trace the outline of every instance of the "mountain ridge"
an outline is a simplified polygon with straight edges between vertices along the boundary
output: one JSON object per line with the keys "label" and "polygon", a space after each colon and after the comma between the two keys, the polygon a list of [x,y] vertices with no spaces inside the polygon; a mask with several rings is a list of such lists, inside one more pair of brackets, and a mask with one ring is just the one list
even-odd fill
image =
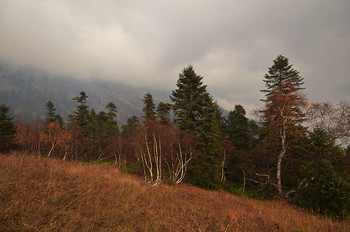
{"label": "mountain ridge", "polygon": [[36,116],[44,117],[46,113],[45,103],[50,100],[55,104],[56,112],[61,115],[66,120],[68,115],[72,113],[76,105],[72,98],[79,95],[80,91],[85,91],[88,96],[87,102],[91,110],[93,107],[97,112],[104,110],[104,106],[111,102],[116,104],[118,110],[117,123],[124,124],[128,117],[135,115],[139,117],[142,113],[143,104],[142,99],[145,93],[150,92],[153,96],[156,105],[159,101],[170,102],[169,95],[165,91],[157,90],[150,90],[147,88],[139,88],[130,86],[114,81],[90,80],[81,80],[71,77],[54,75],[38,70],[26,67],[16,68],[12,68],[0,63],[0,103],[8,105],[14,114],[14,118],[25,122],[29,122],[34,120]]}

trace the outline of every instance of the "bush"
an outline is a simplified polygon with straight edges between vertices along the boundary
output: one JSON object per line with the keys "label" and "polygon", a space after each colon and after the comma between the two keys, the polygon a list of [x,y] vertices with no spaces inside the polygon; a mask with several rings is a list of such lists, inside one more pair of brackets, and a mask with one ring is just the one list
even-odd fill
{"label": "bush", "polygon": [[350,186],[349,181],[335,174],[329,174],[325,176],[320,176],[316,178],[309,182],[307,188],[303,188],[298,191],[298,203],[300,206],[308,208],[319,214],[326,215],[334,218],[343,219],[347,218],[350,214]]}
{"label": "bush", "polygon": [[324,130],[316,128],[313,132],[310,132],[308,136],[299,148],[299,153],[302,153],[301,170],[302,179],[304,179],[304,183],[297,192],[297,203],[301,206],[311,209],[315,212],[321,214],[340,219],[344,219],[350,215],[350,181],[346,174],[344,163],[345,155],[343,149],[335,144],[331,136],[327,134]]}

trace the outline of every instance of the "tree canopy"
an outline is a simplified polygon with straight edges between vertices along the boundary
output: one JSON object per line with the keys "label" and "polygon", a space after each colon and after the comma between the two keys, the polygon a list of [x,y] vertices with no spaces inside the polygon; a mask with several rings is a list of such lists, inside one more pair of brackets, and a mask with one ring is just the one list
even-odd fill
{"label": "tree canopy", "polygon": [[81,91],[80,94],[80,96],[76,96],[72,99],[78,103],[76,110],[73,113],[72,117],[74,122],[82,129],[85,130],[88,125],[89,121],[89,107],[87,104],[87,100],[88,96],[86,95],[85,91]]}
{"label": "tree canopy", "polygon": [[173,102],[173,109],[175,116],[175,120],[179,125],[181,129],[190,131],[199,137],[200,142],[199,147],[199,154],[193,161],[191,168],[189,169],[188,176],[191,182],[201,187],[212,189],[218,188],[220,181],[220,157],[221,147],[219,130],[221,113],[218,106],[211,96],[207,91],[206,87],[201,80],[204,78],[196,74],[192,64],[183,69],[179,76],[177,83],[177,89],[173,90],[170,98]]}
{"label": "tree canopy", "polygon": [[148,91],[143,98],[144,106],[142,110],[144,114],[144,119],[147,121],[155,121],[156,117],[156,111],[155,113],[156,108],[153,99],[153,97]]}
{"label": "tree canopy", "polygon": [[16,132],[16,128],[14,124],[13,119],[9,114],[9,112],[10,108],[4,104],[3,103],[0,107],[0,150],[2,151],[7,149],[10,148],[13,143],[13,139],[14,139]]}
{"label": "tree canopy", "polygon": [[283,197],[282,178],[281,174],[282,170],[282,161],[291,147],[291,144],[300,137],[305,130],[301,124],[305,119],[303,108],[307,104],[304,95],[299,91],[302,89],[301,85],[303,84],[302,79],[297,71],[293,69],[286,57],[280,55],[272,62],[274,63],[268,70],[268,74],[264,75],[264,80],[266,87],[262,92],[266,93],[264,101],[266,106],[260,111],[261,115],[261,123],[265,126],[267,134],[265,141],[266,144],[270,144],[271,153],[277,158],[276,167],[276,182],[275,184],[279,195]]}

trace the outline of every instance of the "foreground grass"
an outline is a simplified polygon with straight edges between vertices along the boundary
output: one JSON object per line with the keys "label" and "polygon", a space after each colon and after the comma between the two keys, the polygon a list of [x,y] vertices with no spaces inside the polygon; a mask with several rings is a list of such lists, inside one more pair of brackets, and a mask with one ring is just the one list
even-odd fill
{"label": "foreground grass", "polygon": [[349,221],[338,222],[308,214],[283,202],[261,201],[241,198],[227,193],[213,192],[183,185],[151,187],[135,176],[124,174],[111,165],[104,165],[100,166],[42,158],[25,155],[0,155],[0,231],[350,231]]}

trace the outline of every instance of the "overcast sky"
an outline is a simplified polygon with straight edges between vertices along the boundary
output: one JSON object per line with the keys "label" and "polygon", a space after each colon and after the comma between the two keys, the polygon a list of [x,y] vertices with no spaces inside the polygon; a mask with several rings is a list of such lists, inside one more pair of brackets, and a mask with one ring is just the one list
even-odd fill
{"label": "overcast sky", "polygon": [[233,109],[235,104],[243,104],[248,112],[262,105],[259,101],[263,96],[259,90],[264,88],[263,77],[275,58],[281,54],[287,56],[295,69],[299,71],[305,82],[305,91],[311,101],[329,101],[350,100],[350,0],[292,0],[214,0],[210,1],[202,0],[107,0],[101,1],[79,0],[0,0],[0,61],[22,66],[31,66],[57,74],[69,75],[81,78],[95,78],[121,81],[127,84],[170,90],[175,89],[178,75],[185,66],[192,63],[197,74],[201,75],[210,92],[221,106],[229,110]]}

